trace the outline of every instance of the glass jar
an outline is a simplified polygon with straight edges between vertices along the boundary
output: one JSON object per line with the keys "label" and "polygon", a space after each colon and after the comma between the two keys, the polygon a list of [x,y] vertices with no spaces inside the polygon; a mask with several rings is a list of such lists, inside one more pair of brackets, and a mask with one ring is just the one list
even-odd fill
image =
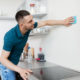
{"label": "glass jar", "polygon": [[30,6],[30,12],[32,15],[35,14],[35,4],[31,3]]}

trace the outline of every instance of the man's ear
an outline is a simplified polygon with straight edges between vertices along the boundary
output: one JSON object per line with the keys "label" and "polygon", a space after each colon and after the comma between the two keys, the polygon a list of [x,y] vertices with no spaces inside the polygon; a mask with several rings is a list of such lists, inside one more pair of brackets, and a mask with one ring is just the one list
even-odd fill
{"label": "man's ear", "polygon": [[24,25],[24,20],[22,19],[20,21],[19,19],[19,24],[22,28]]}
{"label": "man's ear", "polygon": [[25,25],[22,23],[18,24],[22,27]]}

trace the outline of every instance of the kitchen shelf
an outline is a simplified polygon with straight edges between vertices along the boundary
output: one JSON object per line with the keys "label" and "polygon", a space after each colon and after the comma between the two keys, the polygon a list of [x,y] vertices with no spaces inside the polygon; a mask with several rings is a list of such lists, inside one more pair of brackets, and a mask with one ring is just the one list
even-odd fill
{"label": "kitchen shelf", "polygon": [[[15,20],[15,17],[4,16],[0,16],[0,20]],[[35,18],[41,18],[46,16],[48,14],[45,13],[43,14],[37,14],[31,15]]]}
{"label": "kitchen shelf", "polygon": [[[17,11],[22,10],[26,10],[30,12],[30,6],[29,6],[31,2],[30,2],[27,0],[23,0],[22,4],[18,7]],[[40,12],[36,14],[37,13],[31,15],[35,18],[42,18],[46,16],[47,16],[47,12],[46,11],[44,12]],[[44,4],[47,10],[46,1],[44,0],[45,4]],[[35,2],[35,4],[36,4],[36,3]],[[42,6],[42,5],[41,4],[41,6]]]}
{"label": "kitchen shelf", "polygon": [[31,15],[35,18],[41,18],[46,16],[47,14],[48,13],[45,13],[41,14],[37,14]]}
{"label": "kitchen shelf", "polygon": [[0,20],[15,20],[15,18],[14,17],[4,16],[0,16]]}
{"label": "kitchen shelf", "polygon": [[32,33],[29,35],[30,37],[37,36],[41,36],[48,35],[48,32],[43,32],[45,33]]}

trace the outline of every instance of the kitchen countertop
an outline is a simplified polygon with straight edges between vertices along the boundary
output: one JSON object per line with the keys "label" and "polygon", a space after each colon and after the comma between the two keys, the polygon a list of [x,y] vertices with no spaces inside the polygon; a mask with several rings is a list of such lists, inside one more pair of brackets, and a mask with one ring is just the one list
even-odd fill
{"label": "kitchen countertop", "polygon": [[[54,67],[58,65],[54,64],[53,64],[49,62],[39,62],[35,60],[30,61],[32,62],[24,61],[20,61],[18,65],[20,67],[27,69],[38,69],[50,67]],[[27,78],[30,80],[40,80],[40,79],[33,75],[31,75]]]}
{"label": "kitchen countertop", "polygon": [[23,68],[34,69],[47,67],[54,67],[58,65],[48,62],[39,62],[35,60],[32,60],[30,63],[26,61],[20,61],[18,65],[19,66]]}
{"label": "kitchen countertop", "polygon": [[[30,69],[31,69],[36,72],[37,72],[35,76],[35,72],[34,75],[30,75],[29,78],[29,80],[54,80],[52,79],[57,80],[80,80],[80,73],[76,71],[66,68],[63,67],[49,62],[38,62],[35,60],[34,60],[30,63],[29,63],[26,61],[22,62],[21,60],[18,65],[19,66],[23,68]],[[42,70],[43,70],[43,73],[45,74],[42,75],[41,76],[39,71]]]}

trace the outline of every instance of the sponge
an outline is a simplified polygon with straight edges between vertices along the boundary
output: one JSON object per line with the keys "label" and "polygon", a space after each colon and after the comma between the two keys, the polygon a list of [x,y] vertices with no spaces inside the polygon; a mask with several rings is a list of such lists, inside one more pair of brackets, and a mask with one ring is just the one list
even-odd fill
{"label": "sponge", "polygon": [[76,24],[77,22],[77,16],[73,16],[74,20],[75,21],[71,24]]}

